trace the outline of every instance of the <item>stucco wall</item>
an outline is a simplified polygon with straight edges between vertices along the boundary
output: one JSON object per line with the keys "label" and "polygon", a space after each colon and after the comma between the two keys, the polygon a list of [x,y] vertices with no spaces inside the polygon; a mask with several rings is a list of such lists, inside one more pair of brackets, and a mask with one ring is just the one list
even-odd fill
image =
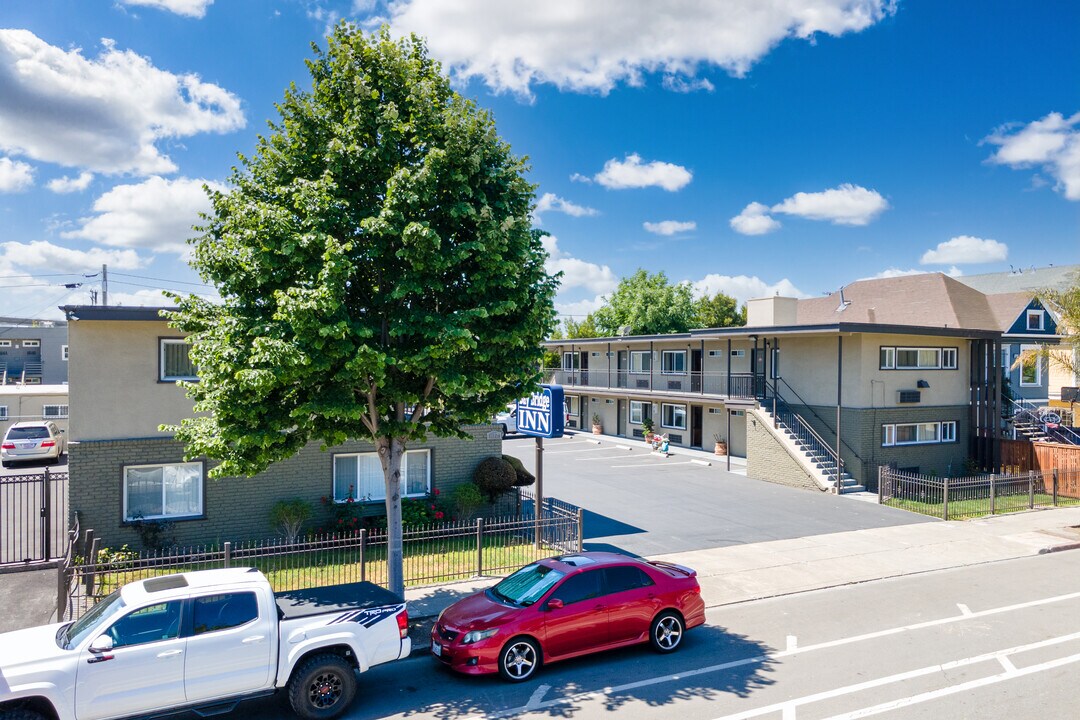
{"label": "stucco wall", "polygon": [[[327,509],[319,500],[324,496],[333,496],[333,454],[374,451],[370,443],[351,441],[324,452],[313,442],[290,459],[276,463],[267,470],[251,478],[230,478],[205,481],[204,498],[205,518],[172,522],[176,542],[180,544],[199,544],[230,540],[264,539],[280,535],[279,530],[271,526],[268,513],[278,499],[298,497],[311,501],[317,514],[308,527],[317,527],[328,519]],[[84,442],[70,446],[70,508],[79,514],[82,529],[92,528],[106,547],[117,547],[125,543],[138,547],[139,539],[134,529],[123,524],[123,466],[133,464],[183,462],[183,446],[171,438]],[[470,481],[475,468],[484,458],[502,453],[502,441],[489,425],[465,427],[474,440],[432,438],[409,449],[431,448],[432,486],[446,497],[459,484]],[[383,502],[378,501],[369,508],[371,514],[382,512]]]}

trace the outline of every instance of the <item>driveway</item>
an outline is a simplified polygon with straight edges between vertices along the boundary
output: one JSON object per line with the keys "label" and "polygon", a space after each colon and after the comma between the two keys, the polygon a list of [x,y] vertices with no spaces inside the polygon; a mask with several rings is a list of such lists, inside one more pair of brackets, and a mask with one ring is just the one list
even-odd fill
{"label": "driveway", "polygon": [[[935,521],[930,518],[860,500],[777,485],[724,471],[722,458],[708,466],[701,464],[704,454],[674,454],[667,458],[652,454],[641,444],[603,436],[598,446],[591,435],[577,434],[544,441],[544,493],[585,509],[585,549],[594,550],[610,549],[645,556],[848,531]],[[504,452],[518,457],[529,470],[534,472],[535,442],[530,438],[512,436],[503,442]]]}

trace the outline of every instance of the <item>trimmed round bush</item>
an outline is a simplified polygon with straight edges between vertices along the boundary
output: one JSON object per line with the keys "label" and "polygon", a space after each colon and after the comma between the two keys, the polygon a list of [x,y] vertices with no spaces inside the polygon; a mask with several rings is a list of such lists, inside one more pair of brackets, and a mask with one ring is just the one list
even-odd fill
{"label": "trimmed round bush", "polygon": [[502,455],[503,459],[510,463],[514,469],[516,478],[513,486],[524,487],[533,485],[535,481],[535,476],[526,469],[520,460],[516,457],[508,455]]}
{"label": "trimmed round bush", "polygon": [[487,495],[489,502],[494,502],[498,497],[514,486],[517,476],[513,466],[501,457],[493,456],[484,460],[478,465],[474,474],[474,482],[479,489]]}

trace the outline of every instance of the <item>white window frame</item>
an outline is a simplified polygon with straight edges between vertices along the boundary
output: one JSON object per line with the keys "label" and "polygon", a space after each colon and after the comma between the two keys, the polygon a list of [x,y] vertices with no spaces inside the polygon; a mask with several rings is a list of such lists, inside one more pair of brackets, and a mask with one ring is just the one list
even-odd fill
{"label": "white window frame", "polygon": [[[687,413],[685,404],[677,404],[661,403],[661,427],[670,429],[683,430],[687,430]],[[681,425],[667,423],[667,409],[672,408],[672,423],[676,422],[680,419],[679,414],[681,411]]]}
{"label": "white window frame", "polygon": [[7,405],[0,405],[0,420],[5,420],[9,418],[9,413]]}
{"label": "white window frame", "polygon": [[[1019,369],[1019,383],[1021,387],[1038,387],[1042,385],[1042,358],[1036,355],[1032,359],[1035,371],[1035,378],[1033,382],[1025,382],[1024,377],[1025,363],[1021,363]],[[1037,345],[1030,344],[1020,346],[1021,354],[1026,351],[1033,351],[1039,349]]]}
{"label": "white window frame", "polygon": [[1011,348],[1007,346],[1002,347],[1001,366],[1005,373],[1009,373],[1010,371],[1012,361]]}
{"label": "white window frame", "polygon": [[[407,450],[402,454],[401,465],[402,490],[401,497],[406,498],[425,497],[431,493],[433,480],[432,473],[431,450],[427,448]],[[408,493],[406,480],[410,458],[416,458],[422,455],[426,466],[426,489],[422,492]],[[374,452],[361,452],[357,453],[338,453],[333,456],[332,465],[332,473],[331,492],[334,502],[339,504],[347,502],[348,498],[338,497],[336,493],[337,484],[336,479],[337,463],[339,459],[351,457],[355,458],[368,457],[378,460],[378,454]],[[383,494],[360,497],[359,492],[360,488],[354,484],[352,498],[353,502],[376,503],[385,503],[385,485],[378,486]]]}
{"label": "white window frame", "polygon": [[[941,369],[942,349],[934,347],[896,347],[896,360],[895,369],[901,370],[916,369],[922,370],[929,369]],[[903,351],[916,353],[916,365],[900,365],[900,353]],[[932,364],[922,364],[921,354],[925,352],[932,352],[936,353],[936,363]]]}
{"label": "white window frame", "polygon": [[881,346],[879,350],[879,369],[895,369],[896,365],[895,362],[896,347]]}
{"label": "white window frame", "polygon": [[[42,419],[47,420],[64,419],[68,418],[69,408],[69,404],[44,404],[42,408]],[[51,408],[53,412],[49,412]]]}
{"label": "white window frame", "polygon": [[[686,375],[687,359],[687,350],[663,350],[662,355],[661,374],[668,375]],[[680,355],[682,359],[682,369],[669,369],[669,356],[673,358]]]}
{"label": "white window frame", "polygon": [[[1026,321],[1025,326],[1027,331],[1033,331],[1031,330],[1041,331],[1045,329],[1045,312],[1042,310],[1034,310],[1030,309],[1026,311]],[[1031,322],[1034,317],[1037,321],[1037,325],[1033,327]]]}
{"label": "white window frame", "polygon": [[[643,350],[645,351],[629,351],[629,372],[632,374],[651,374],[651,367],[652,355],[651,351]],[[640,358],[648,358],[648,368],[642,369],[644,363],[639,362],[637,365],[638,369],[635,369],[635,357]]]}
{"label": "white window frame", "polygon": [[563,366],[563,370],[567,372],[575,372],[580,371],[580,353],[577,352],[565,351],[562,358]]}
{"label": "white window frame", "polygon": [[21,346],[25,348],[40,348],[40,340],[22,340]]}
{"label": "white window frame", "polygon": [[652,417],[652,403],[647,401],[639,401],[631,400],[629,404],[628,413],[628,419],[631,424],[639,425],[643,424],[644,420]]}
{"label": "white window frame", "polygon": [[565,395],[565,401],[567,405],[568,413],[571,417],[576,417],[579,413],[579,396],[573,395]]}
{"label": "white window frame", "polygon": [[[132,522],[138,519],[145,520],[169,520],[202,517],[205,513],[205,465],[201,462],[188,462],[184,463],[154,463],[124,466],[122,472],[123,515],[125,522]],[[147,516],[136,518],[131,515],[128,510],[128,481],[127,472],[132,469],[151,468],[166,468],[168,467],[196,467],[200,470],[197,481],[198,487],[198,509],[196,513],[178,514],[167,514]],[[164,510],[167,506],[166,492],[168,485],[163,478],[162,487],[162,509]]]}
{"label": "white window frame", "polygon": [[10,340],[0,340],[0,348],[8,348],[12,347],[12,341]]}
{"label": "white window frame", "polygon": [[[955,421],[933,421],[920,423],[899,423],[882,425],[882,447],[955,443],[957,425]],[[903,441],[898,440],[898,428],[911,428],[915,428],[915,440]]]}
{"label": "white window frame", "polygon": [[732,349],[730,353],[731,357],[741,358],[746,356],[746,349]]}
{"label": "white window frame", "polygon": [[61,357],[62,361],[67,362],[69,361],[69,346],[65,344],[61,346]]}
{"label": "white window frame", "polygon": [[166,375],[166,363],[165,348],[169,345],[187,345],[186,341],[181,338],[159,338],[159,380],[163,382],[173,382],[181,380],[186,381],[196,381],[199,379],[197,375],[187,376],[172,376]]}
{"label": "white window frame", "polygon": [[953,347],[942,347],[940,357],[941,369],[957,369],[958,365],[958,349]]}

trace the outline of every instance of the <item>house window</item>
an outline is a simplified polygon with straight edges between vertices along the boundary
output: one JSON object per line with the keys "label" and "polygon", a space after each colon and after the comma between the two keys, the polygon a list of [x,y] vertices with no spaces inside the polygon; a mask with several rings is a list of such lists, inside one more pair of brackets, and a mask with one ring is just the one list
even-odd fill
{"label": "house window", "polygon": [[684,430],[687,428],[686,423],[686,405],[662,404],[662,414],[661,423],[662,427],[667,428]]}
{"label": "house window", "polygon": [[8,406],[4,405],[0,405],[0,420],[5,420],[9,417]]}
{"label": "house window", "polygon": [[580,355],[575,352],[563,352],[563,370],[568,371],[575,371],[580,370]]}
{"label": "house window", "polygon": [[[385,500],[385,483],[381,462],[376,453],[336,454],[334,460],[333,494],[335,502],[344,502],[350,499],[361,502]],[[430,492],[431,468],[429,449],[405,451],[402,458],[401,477],[403,496],[408,497],[424,496]]]}
{"label": "house window", "polygon": [[1021,353],[1029,353],[1022,360],[1020,368],[1020,386],[1037,386],[1041,385],[1041,366],[1040,359],[1036,352],[1038,348],[1034,345],[1025,345],[1021,346]]}
{"label": "house window", "polygon": [[166,519],[199,516],[203,514],[203,464],[199,462],[128,466],[123,469],[124,485],[123,490],[124,518],[128,521],[139,519]]}
{"label": "house window", "polygon": [[1001,359],[1001,366],[1005,374],[1008,374],[1010,370],[1011,360],[1011,355],[1009,347],[1003,347],[1001,351],[1002,354]]}
{"label": "house window", "polygon": [[69,359],[69,345],[61,345],[61,357],[62,361],[67,362]]}
{"label": "house window", "polygon": [[895,362],[895,355],[896,349],[893,347],[880,347],[880,361],[879,365],[880,369],[893,369],[896,367]]}
{"label": "house window", "polygon": [[956,442],[956,422],[952,421],[942,422],[912,423],[902,424],[887,424],[882,426],[882,446],[893,446],[923,444],[933,444],[947,442]]}
{"label": "house window", "polygon": [[896,348],[896,369],[932,369],[941,367],[941,350],[937,348]]}
{"label": "house window", "polygon": [[942,353],[941,360],[943,369],[957,369],[957,348],[942,348]]}
{"label": "house window", "polygon": [[40,340],[22,340],[22,347],[29,348],[40,347]]}
{"label": "house window", "polygon": [[629,412],[629,422],[633,424],[642,424],[647,419],[651,418],[652,405],[650,402],[634,401],[630,401]]}
{"label": "house window", "polygon": [[1026,317],[1027,330],[1035,330],[1039,331],[1044,330],[1044,311],[1040,310],[1027,310]]}
{"label": "house window", "polygon": [[630,373],[647,373],[651,372],[651,351],[630,351]]}
{"label": "house window", "polygon": [[746,353],[746,349],[733,349],[730,353],[730,357],[736,357],[738,358],[745,357]]}
{"label": "house window", "polygon": [[66,404],[47,404],[43,406],[43,419],[60,419],[67,418],[69,406]]}
{"label": "house window", "polygon": [[185,380],[192,381],[198,379],[196,368],[190,358],[190,346],[184,339],[160,339],[160,356],[159,377],[160,381],[170,381]]}
{"label": "house window", "polygon": [[674,351],[668,351],[666,350],[662,352],[662,374],[686,374],[686,350]]}

